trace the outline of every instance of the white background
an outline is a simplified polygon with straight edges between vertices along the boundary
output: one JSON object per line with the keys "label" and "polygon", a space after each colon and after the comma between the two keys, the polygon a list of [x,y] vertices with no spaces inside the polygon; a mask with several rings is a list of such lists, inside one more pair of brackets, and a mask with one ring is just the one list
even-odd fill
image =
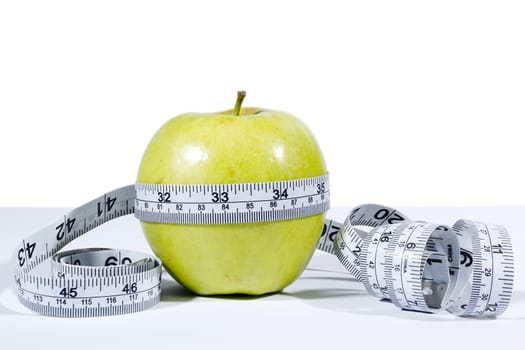
{"label": "white background", "polygon": [[0,206],[75,206],[113,188],[134,182],[141,155],[153,133],[172,116],[189,111],[206,112],[231,108],[238,88],[248,92],[245,104],[289,111],[305,121],[313,130],[325,154],[332,179],[333,204],[350,206],[364,202],[380,202],[391,205],[481,205],[522,204],[525,195],[523,157],[524,141],[522,124],[525,114],[525,5],[518,1],[282,1],[89,1],[0,1],[0,201]]}

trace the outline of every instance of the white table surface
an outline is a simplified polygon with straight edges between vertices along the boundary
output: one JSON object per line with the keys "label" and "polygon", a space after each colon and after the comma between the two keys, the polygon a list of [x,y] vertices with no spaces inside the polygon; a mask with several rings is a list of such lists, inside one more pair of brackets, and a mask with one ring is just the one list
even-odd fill
{"label": "white table surface", "polygon": [[[511,233],[515,257],[515,287],[510,307],[500,319],[483,320],[459,318],[447,313],[429,314],[401,311],[392,304],[368,296],[360,283],[350,281],[335,257],[317,251],[303,275],[281,293],[257,298],[207,297],[194,296],[175,283],[168,275],[164,273],[161,303],[149,310],[139,313],[102,318],[64,319],[40,316],[25,309],[16,298],[12,284],[12,272],[9,259],[18,241],[35,230],[50,223],[68,210],[61,208],[0,208],[0,348],[5,349],[46,348],[63,349],[94,349],[97,345],[101,348],[128,349],[157,346],[171,349],[181,345],[186,348],[231,349],[256,349],[261,348],[302,349],[342,347],[350,349],[360,346],[368,348],[441,349],[468,347],[472,349],[521,349],[525,328],[525,286],[524,281],[525,207],[412,207],[399,209],[411,218],[450,225],[459,217],[505,224]],[[72,243],[69,247],[115,247],[146,251],[150,251],[137,222],[131,215],[106,224]],[[329,217],[342,221],[350,208],[336,208],[327,213]]]}

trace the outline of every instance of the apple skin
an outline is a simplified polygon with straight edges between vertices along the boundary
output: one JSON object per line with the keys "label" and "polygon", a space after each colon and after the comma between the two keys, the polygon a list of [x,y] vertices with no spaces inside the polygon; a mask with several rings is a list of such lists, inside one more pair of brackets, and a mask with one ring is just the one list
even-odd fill
{"label": "apple skin", "polygon": [[[154,184],[217,184],[278,181],[312,177],[326,174],[326,167],[322,153],[313,135],[300,120],[287,113],[256,108],[242,108],[239,115],[234,115],[233,110],[207,114],[188,113],[172,118],[154,135],[143,156],[138,173],[138,182]],[[279,291],[295,280],[301,273],[311,257],[319,239],[324,219],[324,213],[313,216],[276,222],[206,225],[165,224],[142,222],[143,231],[154,253],[160,258],[169,274],[189,290],[199,295],[238,294],[258,295]]]}

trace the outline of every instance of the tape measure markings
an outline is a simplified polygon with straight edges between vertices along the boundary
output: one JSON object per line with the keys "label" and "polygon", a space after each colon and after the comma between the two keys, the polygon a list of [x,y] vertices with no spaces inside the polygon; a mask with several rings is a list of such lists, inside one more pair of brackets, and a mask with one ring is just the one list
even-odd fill
{"label": "tape measure markings", "polygon": [[[384,233],[387,232],[391,232],[397,229],[398,224],[395,226],[382,226],[377,229],[372,231],[363,241],[361,249],[362,253],[359,255],[360,275],[365,286],[365,287],[370,294],[380,298],[389,298],[387,291],[386,280],[387,252],[386,247],[388,240],[380,238],[385,237],[390,237]],[[369,245],[372,244],[377,245],[376,249],[372,250]]]}
{"label": "tape measure markings", "polygon": [[[110,192],[84,205],[73,210],[58,221],[37,232],[24,240],[14,257],[16,269],[15,278],[19,298],[23,304],[32,310],[46,315],[70,317],[102,316],[142,310],[152,306],[160,300],[160,287],[161,265],[157,260],[147,254],[109,249],[98,249],[78,250],[56,254],[62,248],[71,241],[106,222],[134,212],[135,188],[131,185]],[[43,276],[31,270],[49,259],[51,264],[51,275]],[[99,261],[90,261],[98,254],[105,259],[104,264]],[[117,265],[127,258],[129,265]]]}
{"label": "tape measure markings", "polygon": [[[342,228],[334,238],[334,248],[336,255],[349,272],[360,279],[369,293],[380,298],[388,298],[395,304],[404,309],[428,312],[444,309],[458,316],[498,316],[507,309],[511,297],[513,276],[513,258],[509,235],[504,226],[459,220],[453,227],[410,221],[407,217],[391,208],[371,204],[359,206],[350,213]],[[360,244],[360,238],[353,226],[358,224],[370,225],[372,229]],[[356,242],[354,248],[347,242]],[[352,259],[352,255],[358,255],[358,259]]]}
{"label": "tape measure markings", "polygon": [[[161,264],[155,258],[145,254],[126,251],[96,248],[57,253],[67,243],[110,220],[132,213],[140,220],[163,223],[218,224],[285,220],[324,213],[329,207],[329,184],[327,175],[312,178],[264,183],[195,185],[170,185],[138,184],[124,187],[108,193],[72,211],[57,222],[39,231],[23,241],[15,257],[17,290],[22,303],[31,309],[47,315],[74,317],[111,315],[142,310],[152,306],[160,300]],[[363,283],[370,294],[380,298],[387,298],[403,309],[430,312],[444,309],[456,315],[467,316],[500,315],[508,306],[511,297],[514,273],[511,242],[507,232],[503,226],[460,220],[452,227],[413,221],[394,209],[374,204],[366,204],[353,209],[343,223],[326,219],[317,248],[335,255],[350,273]],[[43,276],[33,273],[32,269],[49,259],[52,266],[52,276]],[[360,231],[361,226],[372,228],[368,232]]]}
{"label": "tape measure markings", "polygon": [[[329,190],[328,175],[323,176],[304,179],[263,183],[212,185],[151,185],[138,184],[124,187],[107,193],[64,215],[62,219],[48,226],[23,240],[14,257],[14,263],[16,267],[15,280],[19,299],[28,308],[46,315],[70,317],[82,317],[111,315],[142,310],[155,305],[160,299],[161,263],[147,254],[119,250],[95,248],[76,250],[58,253],[66,244],[104,223],[124,215],[135,213],[138,218],[156,222],[229,223],[278,220],[303,217],[322,213],[329,209]],[[51,261],[51,275],[44,276],[32,270],[47,260]],[[185,203],[186,213],[169,213],[169,207],[181,203],[168,201],[171,197]],[[218,201],[215,205],[226,206],[220,213],[214,212],[208,202],[203,203],[203,193]],[[299,208],[287,209],[277,205],[288,201]],[[158,196],[155,206],[147,204],[152,201],[148,196]],[[192,213],[192,206],[206,206]],[[258,210],[259,203],[261,212],[253,215],[252,210]],[[251,200],[259,198],[258,202]],[[154,209],[149,212],[144,209]],[[268,209],[261,207],[267,205]]]}
{"label": "tape measure markings", "polygon": [[328,174],[311,178],[263,183],[182,185],[146,184],[140,183],[136,184],[135,216],[142,221],[184,224],[221,224],[274,221],[292,219],[319,214],[325,212],[329,209],[329,183]]}
{"label": "tape measure markings", "polygon": [[331,254],[335,254],[334,249],[334,244],[335,236],[343,226],[343,223],[328,219],[326,219],[324,223],[317,249]]}

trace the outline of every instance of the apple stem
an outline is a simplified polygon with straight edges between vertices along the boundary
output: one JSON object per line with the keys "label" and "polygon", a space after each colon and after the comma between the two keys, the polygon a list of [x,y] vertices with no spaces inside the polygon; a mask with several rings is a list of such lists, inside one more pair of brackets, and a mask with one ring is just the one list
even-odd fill
{"label": "apple stem", "polygon": [[239,116],[241,108],[242,103],[246,95],[246,92],[241,90],[237,92],[237,98],[233,112],[233,113],[235,116]]}

